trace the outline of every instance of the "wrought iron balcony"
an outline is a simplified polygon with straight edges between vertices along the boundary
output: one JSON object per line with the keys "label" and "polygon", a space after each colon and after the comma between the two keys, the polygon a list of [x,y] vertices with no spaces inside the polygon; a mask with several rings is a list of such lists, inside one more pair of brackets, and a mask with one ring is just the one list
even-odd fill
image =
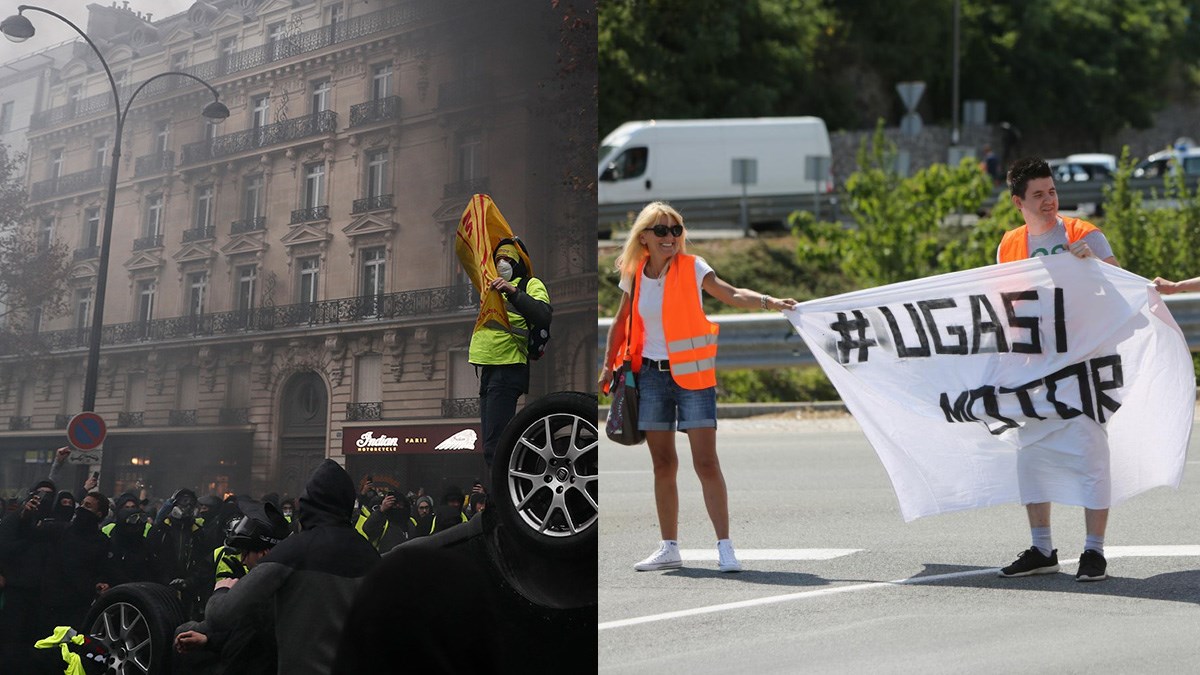
{"label": "wrought iron balcony", "polygon": [[301,139],[321,134],[335,131],[337,124],[336,112],[332,111],[323,111],[317,113],[264,126],[220,136],[213,139],[184,145],[182,164],[187,165],[233,155],[247,151]]}
{"label": "wrought iron balcony", "polygon": [[231,234],[235,235],[253,231],[257,231],[265,229],[265,215],[252,218],[234,221],[231,223]]}
{"label": "wrought iron balcony", "polygon": [[444,110],[482,104],[494,97],[494,87],[491,79],[483,76],[475,76],[445,83],[439,86],[439,92],[438,105],[439,109]]}
{"label": "wrought iron balcony", "polygon": [[144,427],[144,412],[118,412],[118,427]]}
{"label": "wrought iron balcony", "polygon": [[135,251],[144,250],[154,248],[159,248],[163,246],[163,236],[162,234],[138,238],[134,240],[132,250]]}
{"label": "wrought iron balcony", "polygon": [[325,220],[329,218],[328,209],[328,205],[324,205],[309,208],[293,210],[291,214],[290,224],[296,224],[320,220]]}
{"label": "wrought iron balcony", "polygon": [[32,416],[11,416],[9,419],[9,430],[28,430],[32,428]]}
{"label": "wrought iron balcony", "polygon": [[441,404],[441,414],[443,418],[476,418],[480,416],[479,398],[455,398],[453,399],[442,399]]}
{"label": "wrought iron balcony", "polygon": [[354,200],[351,213],[355,214],[377,210],[393,208],[393,194],[386,194]]}
{"label": "wrought iron balcony", "polygon": [[63,414],[59,413],[61,414],[56,414],[55,421],[54,429],[66,429],[70,420],[74,416],[69,414]]}
{"label": "wrought iron balcony", "polygon": [[215,238],[216,227],[211,226],[199,227],[185,230],[182,235],[182,241],[185,243]]}
{"label": "wrought iron balcony", "polygon": [[444,184],[444,198],[448,199],[458,197],[468,197],[474,194],[488,191],[488,177],[482,177],[451,183]]}
{"label": "wrought iron balcony", "polygon": [[[341,21],[332,26],[323,26],[268,44],[246,49],[180,70],[211,82],[225,76],[254,69],[281,59],[315,51],[336,44],[379,33],[395,33],[399,27],[418,21],[426,10],[426,2],[396,3],[391,7]],[[105,92],[39,113],[30,122],[30,130],[42,129],[111,110],[113,98],[110,92]],[[175,91],[199,87],[192,79],[179,77],[160,78],[147,85],[139,96],[142,101],[158,98]],[[120,89],[121,100],[127,100],[133,89],[132,85]],[[95,57],[90,52],[83,59],[96,66]]]}
{"label": "wrought iron balcony", "polygon": [[381,420],[381,402],[367,402],[363,403],[346,403],[346,421],[356,421],[377,420]]}
{"label": "wrought iron balcony", "polygon": [[[146,341],[189,339],[198,337],[228,335],[243,335],[249,332],[267,332],[301,327],[393,321],[414,318],[438,317],[456,313],[472,314],[478,309],[479,297],[473,286],[468,284],[331,300],[180,317],[131,322],[104,326],[101,337],[102,345],[133,344]],[[40,333],[35,336],[26,336],[36,348],[50,350],[82,349],[87,346],[89,335],[87,330],[67,329]],[[17,353],[18,346],[0,345],[0,354]]]}
{"label": "wrought iron balcony", "polygon": [[400,108],[401,100],[399,96],[391,96],[351,106],[350,114],[350,127],[352,128],[381,121],[398,120],[400,116]]}
{"label": "wrought iron balcony", "polygon": [[31,188],[31,200],[38,201],[102,187],[109,172],[109,167],[95,167],[86,171],[74,173],[34,183]]}
{"label": "wrought iron balcony", "polygon": [[197,423],[197,412],[195,409],[187,410],[179,410],[171,409],[168,415],[168,422],[169,426],[195,426]]}
{"label": "wrought iron balcony", "polygon": [[76,262],[99,258],[99,246],[90,246],[87,247],[76,249],[73,254],[73,258]]}
{"label": "wrought iron balcony", "polygon": [[232,408],[222,407],[219,411],[219,424],[224,425],[244,425],[249,423],[249,408]]}
{"label": "wrought iron balcony", "polygon": [[171,171],[174,167],[175,159],[175,153],[172,151],[164,151],[136,158],[135,165],[135,177],[142,177],[164,173]]}

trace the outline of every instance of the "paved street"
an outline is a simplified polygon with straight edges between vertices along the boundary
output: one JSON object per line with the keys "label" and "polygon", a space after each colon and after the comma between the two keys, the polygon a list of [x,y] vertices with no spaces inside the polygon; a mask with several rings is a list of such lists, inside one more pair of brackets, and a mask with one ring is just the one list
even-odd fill
{"label": "paved street", "polygon": [[814,420],[762,418],[722,421],[717,442],[730,490],[732,537],[746,571],[736,575],[716,572],[715,541],[691,465],[685,436],[680,435],[681,547],[686,555],[683,570],[635,573],[631,565],[653,551],[658,541],[649,458],[644,446],[628,448],[603,441],[604,514],[600,541],[599,646],[601,671],[607,673],[1146,673],[1193,673],[1200,669],[1200,451],[1195,431],[1181,489],[1156,489],[1113,509],[1106,539],[1110,580],[1085,585],[1073,579],[1084,536],[1082,508],[1054,506],[1054,539],[1064,571],[1058,574],[1022,579],[998,579],[994,568],[1009,563],[1030,541],[1023,508],[1015,505],[931,517],[904,524],[884,469],[853,419],[843,417]]}

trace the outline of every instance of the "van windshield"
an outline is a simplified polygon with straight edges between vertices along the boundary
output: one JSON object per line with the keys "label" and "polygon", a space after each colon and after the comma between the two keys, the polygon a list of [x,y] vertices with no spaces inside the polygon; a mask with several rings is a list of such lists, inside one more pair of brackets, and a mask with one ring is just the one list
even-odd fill
{"label": "van windshield", "polygon": [[598,157],[598,162],[601,169],[606,167],[611,155],[616,149],[619,146],[613,145],[603,145],[599,148]]}

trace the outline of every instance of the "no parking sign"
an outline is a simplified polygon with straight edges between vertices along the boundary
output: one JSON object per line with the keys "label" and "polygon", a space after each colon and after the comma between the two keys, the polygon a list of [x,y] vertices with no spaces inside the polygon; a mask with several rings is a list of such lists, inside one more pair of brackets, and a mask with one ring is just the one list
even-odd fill
{"label": "no parking sign", "polygon": [[67,434],[69,443],[78,450],[83,451],[94,450],[102,445],[105,439],[107,430],[105,422],[101,416],[93,412],[86,411],[73,416],[67,426]]}

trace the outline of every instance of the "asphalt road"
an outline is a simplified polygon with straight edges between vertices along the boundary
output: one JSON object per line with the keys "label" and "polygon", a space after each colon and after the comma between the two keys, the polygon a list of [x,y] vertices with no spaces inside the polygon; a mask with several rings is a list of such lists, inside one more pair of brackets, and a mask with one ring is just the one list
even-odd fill
{"label": "asphalt road", "polygon": [[1082,508],[1054,506],[1053,530],[1063,572],[1024,579],[998,579],[994,572],[1030,545],[1024,510],[1015,505],[928,517],[904,524],[884,469],[853,420],[722,420],[717,442],[730,492],[732,536],[746,570],[739,574],[718,574],[715,561],[715,540],[692,469],[685,436],[679,434],[682,570],[636,573],[631,566],[656,548],[658,540],[649,458],[644,446],[627,448],[603,441],[604,516],[601,520],[599,574],[599,660],[603,673],[1200,673],[1200,434],[1194,433],[1181,489],[1155,489],[1113,509],[1106,538],[1110,579],[1092,584],[1073,581],[1084,536]]}

